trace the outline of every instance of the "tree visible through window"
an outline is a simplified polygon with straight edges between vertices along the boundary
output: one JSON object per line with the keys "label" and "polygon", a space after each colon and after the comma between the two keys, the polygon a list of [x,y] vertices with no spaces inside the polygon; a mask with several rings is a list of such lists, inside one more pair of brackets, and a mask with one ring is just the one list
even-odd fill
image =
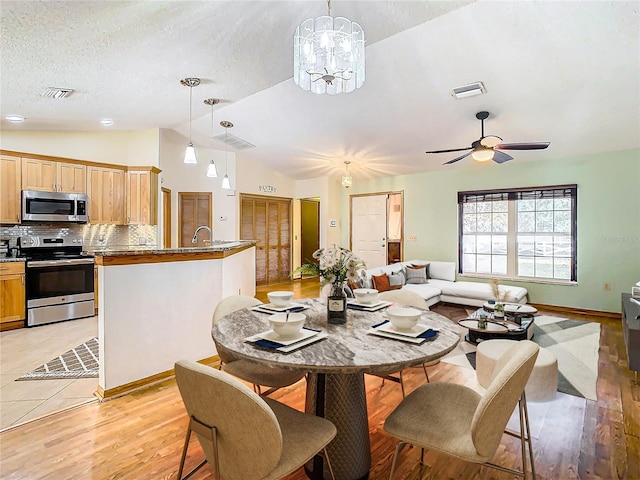
{"label": "tree visible through window", "polygon": [[458,192],[459,214],[459,264],[461,273],[475,273],[495,276],[528,277],[570,281],[576,281],[576,211],[577,185],[564,185],[551,187],[465,192]]}

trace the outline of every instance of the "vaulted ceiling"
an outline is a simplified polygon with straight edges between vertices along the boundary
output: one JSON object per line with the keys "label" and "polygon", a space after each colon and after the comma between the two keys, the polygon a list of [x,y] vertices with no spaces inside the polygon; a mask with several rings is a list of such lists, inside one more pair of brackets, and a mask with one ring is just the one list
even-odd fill
{"label": "vaulted ceiling", "polygon": [[[236,125],[230,133],[256,146],[237,155],[265,164],[299,180],[340,172],[346,159],[352,162],[353,177],[404,174],[446,168],[464,168],[474,162],[469,158],[447,167],[441,165],[458,154],[424,154],[426,150],[468,147],[480,137],[480,122],[474,118],[477,111],[489,110],[484,133],[499,135],[506,142],[550,141],[547,150],[511,152],[516,163],[640,147],[640,3],[634,1],[535,2],[531,1],[332,1],[332,14],[361,23],[366,35],[366,81],[361,89],[340,96],[313,95],[293,83],[293,34],[300,21],[328,14],[324,1],[4,1],[0,2],[2,35],[0,108],[3,129],[38,130],[105,130],[98,120],[112,117],[114,130],[167,128],[189,136],[189,89],[179,83],[183,77],[200,77],[203,83],[193,89],[193,137],[196,147],[224,148],[210,138],[223,132],[217,122],[227,119]],[[462,99],[452,98],[451,88],[482,80],[487,91],[484,95]],[[45,87],[71,87],[75,92],[64,100],[41,97]],[[211,129],[211,108],[202,102],[207,98],[221,98],[214,112],[215,128]],[[8,114],[23,115],[27,121],[16,125],[3,119]],[[504,168],[492,163],[486,168]]]}

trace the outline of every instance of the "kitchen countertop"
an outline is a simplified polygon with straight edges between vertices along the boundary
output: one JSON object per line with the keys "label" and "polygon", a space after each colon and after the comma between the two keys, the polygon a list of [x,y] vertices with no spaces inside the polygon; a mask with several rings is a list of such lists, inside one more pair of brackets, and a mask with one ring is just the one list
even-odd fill
{"label": "kitchen countertop", "polygon": [[96,257],[96,265],[110,265],[165,262],[196,260],[220,259],[255,246],[256,242],[252,240],[238,240],[236,241],[214,241],[210,246],[198,247],[165,248],[138,246],[108,248],[101,250],[95,250],[87,252]]}
{"label": "kitchen countertop", "polygon": [[0,257],[0,263],[17,262],[25,262],[25,258],[13,257]]}

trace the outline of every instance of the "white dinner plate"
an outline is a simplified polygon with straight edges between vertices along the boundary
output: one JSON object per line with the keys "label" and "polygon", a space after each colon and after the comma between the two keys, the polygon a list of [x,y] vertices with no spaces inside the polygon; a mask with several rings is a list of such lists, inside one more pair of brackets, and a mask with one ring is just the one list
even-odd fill
{"label": "white dinner plate", "polygon": [[384,324],[377,327],[374,327],[377,331],[381,331],[409,337],[417,337],[423,333],[431,328],[427,325],[422,324],[418,323],[413,327],[409,330],[399,329],[389,322]]}
{"label": "white dinner plate", "polygon": [[278,343],[285,346],[293,344],[314,336],[318,334],[319,331],[303,328],[297,335],[290,337],[283,337],[279,335],[272,330],[256,334],[252,336],[245,338],[245,341],[252,342],[262,339]]}

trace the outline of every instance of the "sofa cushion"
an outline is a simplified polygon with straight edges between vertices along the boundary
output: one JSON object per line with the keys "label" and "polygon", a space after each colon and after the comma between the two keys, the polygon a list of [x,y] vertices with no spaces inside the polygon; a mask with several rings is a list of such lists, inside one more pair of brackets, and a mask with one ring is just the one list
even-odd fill
{"label": "sofa cushion", "polygon": [[[453,282],[438,280],[431,280],[430,282],[432,285],[440,288],[443,295],[450,297],[465,299],[475,299],[485,301],[493,298],[493,291],[491,285],[486,283],[461,281]],[[526,288],[504,285],[499,285],[507,294],[505,300],[506,302],[521,303],[527,292]]]}
{"label": "sofa cushion", "polygon": [[456,282],[456,266],[455,262],[426,261],[424,260],[412,260],[405,263],[405,265],[424,265],[429,264],[429,278],[445,280],[452,282]]}
{"label": "sofa cushion", "polygon": [[390,287],[391,290],[400,289],[405,285],[406,281],[404,272],[393,272],[389,275],[388,275]]}
{"label": "sofa cushion", "polygon": [[427,275],[426,271],[427,267],[426,265],[417,266],[411,265],[406,265],[406,284],[422,284],[427,283]]}
{"label": "sofa cushion", "polygon": [[385,273],[388,275],[395,272],[402,272],[404,269],[404,265],[401,263],[396,263],[392,264],[373,268],[366,270],[366,278],[363,282],[362,288],[374,288],[372,281],[372,274],[377,276]]}
{"label": "sofa cushion", "polygon": [[372,275],[372,283],[374,288],[379,292],[390,291],[390,284],[388,274],[384,273],[380,275]]}
{"label": "sofa cushion", "polygon": [[434,286],[429,283],[423,284],[407,284],[401,289],[411,291],[421,296],[426,301],[428,306],[430,306],[438,302],[440,298],[441,291],[439,287]]}

